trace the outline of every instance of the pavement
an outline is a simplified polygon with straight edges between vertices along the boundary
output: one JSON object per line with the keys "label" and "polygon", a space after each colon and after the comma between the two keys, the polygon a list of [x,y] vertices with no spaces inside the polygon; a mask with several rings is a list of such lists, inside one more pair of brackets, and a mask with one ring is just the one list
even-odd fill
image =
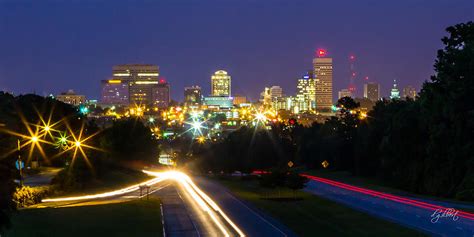
{"label": "pavement", "polygon": [[48,185],[50,184],[52,179],[62,168],[58,168],[44,167],[36,174],[30,174],[32,175],[25,174],[24,181],[23,179],[24,185],[33,187],[36,186],[41,186]]}
{"label": "pavement", "polygon": [[[417,199],[406,197],[393,198],[385,195],[374,195],[373,192],[366,192],[343,185],[328,184],[324,179],[314,180],[310,180],[305,191],[327,199],[332,200],[369,214],[373,216],[397,223],[410,228],[416,229],[427,234],[432,236],[455,237],[474,237],[474,218],[470,217],[469,213],[466,213],[466,217],[457,215],[457,217],[441,217],[436,222],[435,213],[436,209],[431,208],[430,204],[442,206],[446,208],[456,208],[450,203],[418,198]],[[463,209],[467,207],[473,211],[474,205],[462,204]],[[414,201],[416,202],[407,201],[406,198]]]}
{"label": "pavement", "polygon": [[193,177],[194,182],[216,202],[224,211],[242,230],[246,236],[269,237],[294,237],[297,235],[284,225],[267,215],[261,212],[251,205],[233,196],[227,188],[212,180],[201,177]]}
{"label": "pavement", "polygon": [[154,195],[158,195],[162,203],[162,211],[164,227],[165,236],[174,237],[174,236],[187,237],[195,237],[200,236],[198,229],[195,223],[189,214],[187,209],[181,196],[178,192],[174,186],[169,186]]}

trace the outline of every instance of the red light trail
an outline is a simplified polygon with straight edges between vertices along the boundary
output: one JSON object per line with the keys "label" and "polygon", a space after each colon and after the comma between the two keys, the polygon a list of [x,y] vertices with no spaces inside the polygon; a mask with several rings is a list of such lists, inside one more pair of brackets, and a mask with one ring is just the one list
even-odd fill
{"label": "red light trail", "polygon": [[[446,207],[436,205],[406,198],[389,194],[384,193],[371,190],[350,185],[318,177],[309,175],[301,175],[310,179],[334,186],[344,189],[365,194],[380,198],[382,198],[393,201],[414,206],[430,210],[447,209]],[[458,216],[460,216],[474,221],[474,214],[467,212],[462,211],[458,211]]]}

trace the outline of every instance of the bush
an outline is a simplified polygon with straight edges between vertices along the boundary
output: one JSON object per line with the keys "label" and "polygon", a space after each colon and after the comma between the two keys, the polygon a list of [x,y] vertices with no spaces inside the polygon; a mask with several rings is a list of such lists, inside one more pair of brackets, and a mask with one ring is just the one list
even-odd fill
{"label": "bush", "polygon": [[44,197],[52,193],[53,192],[53,188],[49,187],[39,187],[21,186],[23,187],[18,187],[17,186],[16,191],[13,195],[13,200],[16,204],[18,208],[25,207],[39,203],[40,203],[43,198]]}

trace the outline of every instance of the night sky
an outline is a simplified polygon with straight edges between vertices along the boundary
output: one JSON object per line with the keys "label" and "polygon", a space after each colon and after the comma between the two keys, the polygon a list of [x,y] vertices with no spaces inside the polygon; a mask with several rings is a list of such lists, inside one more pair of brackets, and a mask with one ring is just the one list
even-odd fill
{"label": "night sky", "polygon": [[288,96],[296,92],[296,79],[312,68],[312,59],[317,48],[325,48],[334,59],[334,98],[340,88],[346,88],[349,81],[349,69],[348,56],[353,53],[357,58],[356,67],[360,76],[357,80],[358,94],[362,95],[362,77],[368,76],[369,80],[382,83],[382,95],[387,96],[393,79],[398,79],[401,88],[411,83],[418,91],[422,83],[432,75],[436,52],[442,45],[440,40],[445,34],[445,28],[454,24],[474,19],[474,0],[436,0],[360,1],[356,0],[334,1],[221,0],[217,1],[195,0],[127,1],[81,1],[77,0],[35,1],[0,0],[0,89],[18,93],[54,94],[71,89],[90,98],[98,99],[100,94],[100,80],[111,78],[112,66],[116,64],[137,63],[156,64],[160,66],[160,73],[171,83],[172,99],[183,100],[183,87],[196,84],[203,87],[205,96],[210,92],[210,74],[219,69],[225,69],[232,77],[233,94],[238,93],[257,99],[264,86],[281,85]]}

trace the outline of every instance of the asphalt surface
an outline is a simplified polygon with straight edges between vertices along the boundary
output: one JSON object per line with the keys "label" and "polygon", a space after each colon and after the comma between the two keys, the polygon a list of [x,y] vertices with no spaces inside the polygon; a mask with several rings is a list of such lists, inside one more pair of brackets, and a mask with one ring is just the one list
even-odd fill
{"label": "asphalt surface", "polygon": [[194,182],[216,202],[224,211],[242,230],[246,236],[265,237],[293,237],[297,235],[276,220],[257,210],[256,208],[232,195],[228,189],[214,181],[200,177],[193,177]]}
{"label": "asphalt surface", "polygon": [[42,168],[40,172],[36,174],[26,175],[25,174],[24,181],[24,185],[33,187],[36,186],[50,185],[52,178],[62,169],[60,168]]}
{"label": "asphalt surface", "polygon": [[[474,220],[463,217],[459,217],[456,221],[451,217],[438,218],[440,219],[434,223],[432,221],[434,211],[426,208],[415,206],[394,201],[335,186],[314,180],[310,180],[305,190],[306,191],[321,197],[335,201],[377,217],[391,221],[420,231],[433,236],[460,237],[474,237]],[[417,198],[416,200],[437,205],[441,205],[447,208],[455,208],[448,203]]]}

